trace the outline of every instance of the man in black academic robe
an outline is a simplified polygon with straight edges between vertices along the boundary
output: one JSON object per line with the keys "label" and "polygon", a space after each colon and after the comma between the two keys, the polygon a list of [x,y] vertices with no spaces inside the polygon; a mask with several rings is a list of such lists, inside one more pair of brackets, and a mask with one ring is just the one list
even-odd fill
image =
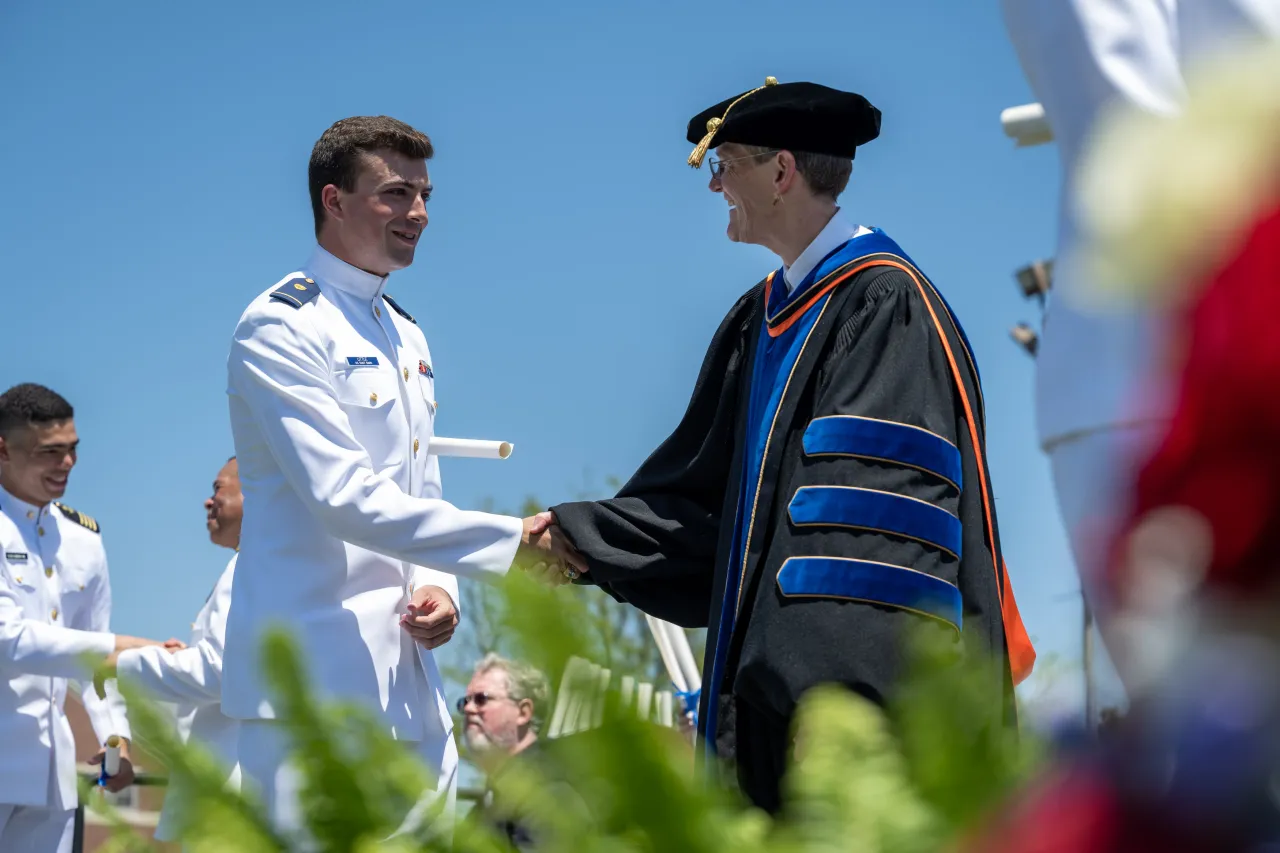
{"label": "man in black academic robe", "polygon": [[1001,553],[984,450],[984,414],[978,372],[965,335],[943,298],[896,243],[881,231],[845,224],[835,205],[856,147],[878,136],[880,115],[863,97],[805,83],[778,85],[771,78],[766,86],[712,107],[689,122],[696,166],[713,143],[722,159],[712,165],[711,190],[724,193],[731,206],[730,238],[773,247],[785,264],[735,303],[712,339],[685,415],[677,427],[612,500],[560,504],[550,510],[563,557],[571,544],[583,578],[662,620],[709,629],[698,733],[710,752],[732,746],[741,788],[756,805],[777,811],[794,710],[804,692],[817,684],[837,682],[879,703],[887,700],[905,674],[907,637],[923,620],[942,625],[1007,664],[988,684],[991,727],[1013,723],[1012,678],[1028,670],[1033,654],[1017,614]]}

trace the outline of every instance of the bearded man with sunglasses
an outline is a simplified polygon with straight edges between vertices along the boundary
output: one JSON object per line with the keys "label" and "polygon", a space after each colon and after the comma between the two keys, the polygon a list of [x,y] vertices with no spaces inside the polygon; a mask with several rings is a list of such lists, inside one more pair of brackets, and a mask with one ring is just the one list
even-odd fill
{"label": "bearded man with sunglasses", "polygon": [[612,500],[561,504],[542,516],[551,553],[586,569],[581,578],[667,622],[709,629],[697,726],[709,757],[734,752],[739,786],[756,805],[772,813],[781,807],[779,782],[793,751],[790,728],[796,705],[805,692],[819,683],[839,683],[876,702],[890,701],[907,671],[907,636],[928,623],[965,640],[963,646],[1003,663],[988,676],[989,714],[965,723],[977,737],[1014,722],[1013,686],[1035,659],[1016,608],[1001,552],[986,458],[980,378],[966,337],[942,295],[896,243],[879,229],[856,225],[836,203],[849,181],[855,150],[879,136],[881,114],[865,97],[811,83],[782,84],[769,77],[765,85],[723,101],[695,116],[687,126],[694,167],[715,147],[710,190],[728,202],[728,238],[765,246],[778,254],[782,264],[736,302],[712,340],[683,421]]}
{"label": "bearded man with sunglasses", "polygon": [[494,782],[516,755],[536,753],[540,747],[539,735],[549,710],[550,689],[546,676],[534,667],[490,653],[477,664],[465,695],[458,700],[457,707],[464,720],[464,739],[473,759],[487,774],[485,795],[472,814],[473,819],[490,827],[516,849],[526,849],[535,846],[535,834],[526,814],[495,798]]}

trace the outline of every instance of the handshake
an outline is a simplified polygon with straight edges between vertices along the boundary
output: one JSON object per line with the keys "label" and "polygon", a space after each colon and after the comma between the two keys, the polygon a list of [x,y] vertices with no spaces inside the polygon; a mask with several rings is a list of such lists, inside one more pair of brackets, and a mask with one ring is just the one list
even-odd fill
{"label": "handshake", "polygon": [[116,634],[114,650],[95,667],[93,675],[94,688],[99,698],[106,699],[105,681],[116,678],[119,654],[124,651],[152,646],[161,646],[167,651],[171,653],[187,648],[186,644],[180,640],[173,638],[166,641],[159,641],[120,634]]}
{"label": "handshake", "polygon": [[[517,565],[537,580],[550,586],[559,586],[576,579],[587,572],[586,561],[568,540],[557,524],[554,514],[549,511],[524,519],[521,541],[516,558]],[[457,606],[449,592],[438,586],[425,585],[414,589],[405,613],[400,615],[400,625],[419,646],[433,651],[450,641],[459,623]]]}
{"label": "handshake", "polygon": [[586,560],[576,549],[558,525],[554,513],[545,511],[524,519],[521,543],[517,556],[517,562],[526,573],[538,581],[554,587],[576,580],[588,571]]}

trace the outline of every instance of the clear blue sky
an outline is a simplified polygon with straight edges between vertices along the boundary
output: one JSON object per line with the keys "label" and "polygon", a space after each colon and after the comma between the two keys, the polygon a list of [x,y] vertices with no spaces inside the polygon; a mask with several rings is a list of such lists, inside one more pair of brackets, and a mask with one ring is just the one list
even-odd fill
{"label": "clear blue sky", "polygon": [[84,444],[66,501],[102,521],[112,570],[117,631],[162,637],[185,633],[227,557],[205,539],[202,503],[217,467],[232,452],[225,395],[225,359],[230,332],[247,302],[307,257],[313,239],[305,169],[312,142],[335,119],[354,114],[390,113],[430,133],[437,146],[429,227],[413,268],[393,276],[388,289],[420,321],[434,352],[442,434],[513,440],[517,451],[508,462],[445,460],[445,495],[457,504],[515,507],[529,494],[549,503],[603,489],[605,476],[628,476],[680,417],[711,333],[733,301],[775,265],[773,255],[725,240],[726,206],[686,164],[685,123],[698,110],[774,75],[783,81],[812,80],[863,93],[884,112],[882,137],[861,151],[843,208],[857,221],[886,228],[941,286],[967,327],[985,378],[990,454],[1005,549],[1026,620],[1043,653],[1079,654],[1077,588],[1032,425],[1032,362],[1009,341],[1007,329],[1036,312],[1018,296],[1011,275],[1018,265],[1052,253],[1058,165],[1052,146],[1019,151],[1000,133],[999,110],[1031,99],[993,2],[790,3],[398,3],[276,2],[57,4],[18,0],[0,10],[1,159],[9,201],[0,208],[0,243],[5,261],[0,385],[37,380],[71,399]]}

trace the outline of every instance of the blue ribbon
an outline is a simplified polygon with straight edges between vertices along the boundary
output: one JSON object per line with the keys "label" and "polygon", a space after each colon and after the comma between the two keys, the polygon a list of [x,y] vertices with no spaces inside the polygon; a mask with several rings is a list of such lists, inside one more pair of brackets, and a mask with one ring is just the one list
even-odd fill
{"label": "blue ribbon", "polygon": [[698,719],[698,709],[700,698],[701,688],[699,687],[689,691],[675,691],[674,696],[680,700],[683,706],[683,713],[687,715],[692,715],[694,725],[696,730]]}

